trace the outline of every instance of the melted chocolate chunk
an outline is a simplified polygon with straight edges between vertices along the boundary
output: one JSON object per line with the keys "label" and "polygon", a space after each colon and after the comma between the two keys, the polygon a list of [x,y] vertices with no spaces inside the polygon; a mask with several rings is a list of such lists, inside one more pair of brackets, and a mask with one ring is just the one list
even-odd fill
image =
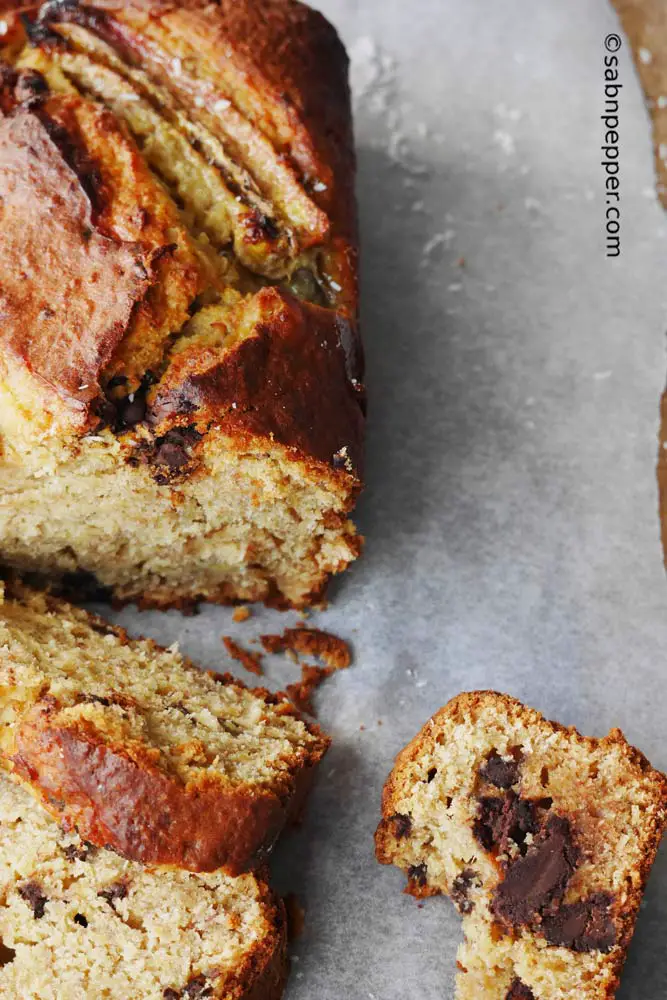
{"label": "melted chocolate chunk", "polygon": [[503,797],[482,797],[479,801],[479,816],[474,825],[473,832],[479,843],[488,851],[495,851],[501,854],[506,852],[511,841],[524,850],[526,834],[537,834],[540,825],[539,814],[541,802],[521,799],[516,793],[510,791]]}
{"label": "melted chocolate chunk", "polygon": [[616,941],[616,929],[612,918],[611,907],[614,899],[610,894],[599,892],[575,903],[562,905],[553,912],[543,916],[541,928],[548,943],[555,946],[565,947],[577,952],[587,952],[595,950],[609,953]]}
{"label": "melted chocolate chunk", "polygon": [[450,897],[461,914],[470,914],[475,906],[469,898],[469,891],[472,885],[478,881],[478,876],[472,869],[466,868],[453,880]]}
{"label": "melted chocolate chunk", "polygon": [[485,762],[480,767],[478,773],[482,779],[500,789],[507,790],[518,783],[520,776],[520,766],[518,761],[514,760],[507,761],[494,750],[487,757]]}
{"label": "melted chocolate chunk", "polygon": [[421,864],[414,866],[409,866],[407,872],[409,880],[420,887],[425,887],[427,880],[427,869],[426,864],[422,862]]}
{"label": "melted chocolate chunk", "polygon": [[390,818],[393,829],[393,834],[397,840],[406,838],[411,833],[412,827],[412,823],[411,819],[408,815],[396,814]]}
{"label": "melted chocolate chunk", "polygon": [[503,881],[496,887],[492,904],[492,910],[495,916],[508,925],[515,926],[529,924],[545,910],[563,898],[569,881],[580,860],[580,853],[574,842],[570,824],[566,817],[552,815],[547,820],[542,830],[523,856],[517,858],[508,865]]}
{"label": "melted chocolate chunk", "polygon": [[176,990],[170,987],[163,989],[163,996],[164,1000],[180,1000],[181,994]]}
{"label": "melted chocolate chunk", "polygon": [[519,978],[515,978],[510,987],[506,995],[505,1000],[536,1000],[535,996],[531,989],[522,982]]}
{"label": "melted chocolate chunk", "polygon": [[123,881],[110,884],[106,889],[100,890],[97,894],[98,896],[106,900],[114,911],[115,913],[115,904],[117,900],[121,900],[127,897],[128,893],[127,886]]}
{"label": "melted chocolate chunk", "polygon": [[[156,439],[156,445],[153,462],[158,465],[165,466],[172,472],[177,472],[187,465],[191,461],[190,449],[202,436],[192,427],[170,430],[161,438]],[[169,481],[169,474],[165,477],[158,474],[157,481]]]}
{"label": "melted chocolate chunk", "polygon": [[18,895],[31,907],[35,919],[39,919],[44,916],[46,903],[48,902],[48,898],[43,892],[41,885],[35,881],[30,881],[18,887]]}

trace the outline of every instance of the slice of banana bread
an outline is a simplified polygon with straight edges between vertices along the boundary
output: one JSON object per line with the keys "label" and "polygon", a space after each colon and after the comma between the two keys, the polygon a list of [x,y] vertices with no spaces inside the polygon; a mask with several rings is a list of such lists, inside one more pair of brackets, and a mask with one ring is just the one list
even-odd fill
{"label": "slice of banana bread", "polygon": [[144,1000],[193,1000],[206,997],[228,1000],[279,1000],[286,975],[285,921],[282,904],[274,899],[266,884],[250,873],[234,878],[219,872],[199,875],[175,870],[152,871],[63,831],[23,789],[0,774],[0,995],[15,1000],[124,1000],[134,997]]}
{"label": "slice of banana bread", "polygon": [[12,582],[0,607],[0,756],[5,767],[32,790],[52,813],[93,843],[145,863],[166,864],[197,871],[223,868],[234,874],[262,861],[284,825],[300,808],[315,769],[329,742],[317,727],[306,724],[285,697],[202,672],[181,657],[175,648],[163,650],[150,641],[129,639],[123,631],[57,599]]}
{"label": "slice of banana bread", "polygon": [[330,575],[342,571],[361,551],[361,539],[349,517],[361,487],[364,415],[362,355],[358,331],[353,150],[345,49],[324,16],[293,0],[61,0],[43,3],[4,3],[0,50],[0,559],[22,572],[37,571],[77,592],[103,586],[118,600],[173,607],[201,600],[257,600],[300,607],[318,599]]}
{"label": "slice of banana bread", "polygon": [[667,780],[615,729],[605,739],[590,739],[543,718],[539,713],[506,696],[489,691],[459,695],[437,713],[398,757],[383,794],[383,818],[375,835],[378,861],[397,865],[408,874],[408,891],[420,896],[446,892],[464,917],[465,941],[459,952],[458,999],[468,1000],[605,1000],[614,997],[646,881],[667,822]]}

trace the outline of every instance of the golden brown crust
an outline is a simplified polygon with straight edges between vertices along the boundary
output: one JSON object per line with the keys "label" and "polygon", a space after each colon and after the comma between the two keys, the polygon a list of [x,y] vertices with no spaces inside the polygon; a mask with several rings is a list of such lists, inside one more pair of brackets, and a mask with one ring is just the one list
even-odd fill
{"label": "golden brown crust", "polygon": [[[283,755],[271,776],[255,784],[229,781],[220,772],[206,772],[190,782],[166,767],[156,746],[136,740],[110,738],[103,726],[81,716],[63,721],[63,702],[44,692],[21,717],[11,739],[3,745],[4,764],[61,822],[98,847],[109,847],[130,860],[207,872],[221,868],[234,876],[263,863],[282,829],[299,815],[320,761],[331,742],[317,726],[303,722],[311,737],[316,737],[299,752]],[[277,715],[301,718],[285,695],[254,687],[250,692]],[[132,643],[125,631],[95,616],[78,611],[77,622],[103,634],[114,635],[124,646]],[[249,688],[229,674],[210,674],[217,683],[242,691]],[[46,594],[45,605],[52,614],[68,613],[68,605]],[[6,581],[6,597],[24,593],[16,582]],[[119,693],[113,703],[132,709],[134,700]],[[149,648],[159,654],[161,648],[150,641]],[[185,670],[198,670],[188,661],[184,661]]]}
{"label": "golden brown crust", "polygon": [[[397,833],[396,822],[402,820],[397,804],[405,792],[404,773],[414,761],[428,756],[439,739],[445,724],[451,725],[477,716],[482,708],[488,705],[501,717],[506,717],[510,722],[519,721],[525,725],[538,725],[546,731],[565,734],[568,738],[592,751],[607,747],[617,748],[630,769],[640,772],[655,788],[655,799],[659,806],[649,817],[644,816],[642,832],[643,852],[635,880],[627,880],[622,906],[615,907],[616,947],[609,957],[611,979],[601,1000],[613,1000],[620,983],[620,978],[634,930],[646,884],[667,824],[667,776],[656,770],[639,750],[629,744],[620,729],[614,729],[603,739],[583,737],[577,730],[546,719],[538,712],[507,695],[492,691],[474,691],[456,696],[432,717],[412,741],[397,754],[394,766],[384,786],[382,796],[382,818],[375,834],[376,858],[382,864],[396,864],[395,845],[401,834]],[[416,883],[408,871],[408,886],[406,890],[418,898],[439,893],[438,887]]]}
{"label": "golden brown crust", "polygon": [[[192,120],[219,129],[231,151],[250,156],[250,165],[276,207],[290,215],[302,249],[317,247],[332,306],[326,309],[300,302],[278,289],[265,289],[250,299],[258,315],[256,335],[226,352],[217,365],[208,364],[207,349],[193,344],[188,356],[190,370],[183,370],[183,359],[166,358],[162,383],[157,388],[157,409],[146,416],[159,422],[158,434],[189,421],[245,446],[250,438],[265,438],[287,447],[290,458],[318,467],[323,462],[351,499],[359,484],[363,430],[362,357],[357,328],[356,226],[353,188],[354,170],[346,55],[334,30],[320,14],[293,0],[226,0],[216,5],[197,0],[180,3],[158,0],[117,3],[101,1],[91,4],[50,4],[43,8],[14,2],[2,5],[6,11],[27,10],[37,27],[30,30],[33,43],[48,52],[60,22],[73,22],[110,43],[125,61],[134,61],[178,98]],[[122,338],[130,320],[127,308],[124,325],[99,359],[96,372],[74,366],[68,382],[90,386],[90,404],[103,366],[107,377],[132,367],[132,352],[141,354],[142,338]],[[260,219],[247,239],[263,241],[268,229]],[[58,315],[63,328],[71,326],[70,313],[63,308]],[[16,21],[10,21],[10,38],[20,30]],[[133,392],[140,372],[129,372]],[[65,381],[56,364],[52,379]],[[37,274],[32,284],[38,289],[43,278]]]}
{"label": "golden brown crust", "polygon": [[227,787],[214,778],[186,786],[175,776],[168,776],[147,757],[130,752],[127,746],[109,746],[102,741],[92,727],[66,727],[49,725],[57,706],[41,701],[24,720],[16,737],[15,750],[9,760],[14,774],[29,786],[48,810],[95,845],[113,849],[125,857],[144,863],[166,865],[194,871],[212,871],[220,868],[235,876],[264,862],[281,830],[297,813],[313,779],[319,756],[315,753],[309,765],[296,767],[283,780],[282,795],[280,789]]}
{"label": "golden brown crust", "polygon": [[[63,396],[80,416],[99,391],[98,376],[126,332],[133,309],[153,282],[154,253],[140,244],[111,239],[94,228],[90,203],[76,174],[66,162],[48,130],[51,119],[42,120],[30,110],[21,110],[0,122],[0,202],[2,206],[2,319],[0,342],[9,365],[24,364],[38,382]],[[94,287],[94,296],[85,292]]]}
{"label": "golden brown crust", "polygon": [[178,353],[155,392],[150,405],[158,436],[179,425],[194,426],[201,432],[215,424],[241,451],[258,439],[283,444],[295,461],[320,462],[356,492],[362,475],[364,420],[359,397],[360,363],[350,322],[327,309],[301,302],[276,288],[261,290],[251,308],[258,314],[250,335],[221,355],[219,351],[208,352],[198,345]]}

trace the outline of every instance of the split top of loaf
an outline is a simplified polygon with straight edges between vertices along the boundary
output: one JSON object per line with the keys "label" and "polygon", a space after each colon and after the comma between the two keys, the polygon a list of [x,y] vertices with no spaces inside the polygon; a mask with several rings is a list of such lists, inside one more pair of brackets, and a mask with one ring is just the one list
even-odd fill
{"label": "split top of loaf", "polygon": [[285,975],[285,924],[282,906],[275,901],[267,885],[250,873],[234,878],[219,872],[200,875],[179,871],[153,871],[86,842],[73,833],[64,832],[22,789],[0,774],[0,995],[17,1000],[75,1000],[104,996],[110,1000],[195,1000],[203,997],[230,1000],[279,1000]]}
{"label": "split top of loaf", "polygon": [[614,996],[648,875],[667,822],[667,780],[615,729],[605,739],[590,739],[550,721],[511,698],[490,691],[459,695],[433,717],[398,757],[384,790],[382,820],[376,835],[377,857],[383,863],[394,863],[408,874],[408,890],[418,896],[447,893],[464,917],[465,942],[460,949],[457,997],[462,1000],[607,1000]]}
{"label": "split top of loaf", "polygon": [[334,30],[320,14],[293,0],[79,2],[64,0],[5,13],[0,44],[0,278],[4,298],[0,334],[0,558],[19,569],[110,588],[116,598],[164,607],[199,600],[262,600],[301,606],[317,598],[330,574],[341,571],[359,552],[361,542],[348,516],[361,486],[363,427],[362,357],[357,328],[356,226],[353,186],[354,165],[345,51]]}
{"label": "split top of loaf", "polygon": [[287,820],[298,810],[315,769],[329,742],[316,726],[306,724],[285,698],[200,671],[172,649],[161,649],[149,640],[132,640],[120,629],[52,597],[12,583],[0,607],[0,752],[4,766],[33,792],[52,813],[95,845],[108,846],[135,860],[199,870],[225,869],[235,873],[261,862]]}

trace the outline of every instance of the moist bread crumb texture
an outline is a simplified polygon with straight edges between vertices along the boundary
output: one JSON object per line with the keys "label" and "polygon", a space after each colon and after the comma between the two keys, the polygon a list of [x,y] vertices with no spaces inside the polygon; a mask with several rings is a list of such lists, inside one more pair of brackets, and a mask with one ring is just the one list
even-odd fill
{"label": "moist bread crumb texture", "polygon": [[419,897],[442,893],[449,895],[463,917],[464,941],[458,954],[457,1000],[607,1000],[615,995],[646,881],[667,822],[667,780],[615,729],[604,739],[592,739],[548,721],[537,712],[504,695],[489,691],[458,696],[430,720],[418,736],[400,753],[383,792],[383,818],[375,836],[378,861],[399,866],[408,876],[408,891]]}
{"label": "moist bread crumb texture", "polygon": [[0,611],[0,763],[31,790],[56,817],[98,846],[110,846],[133,860],[197,870],[225,869],[235,874],[261,862],[286,822],[297,813],[329,741],[316,726],[307,725],[284,697],[248,689],[229,678],[206,674],[183,659],[175,648],[165,650],[146,640],[130,640],[124,632],[52,596],[30,590],[19,583],[7,583]]}
{"label": "moist bread crumb texture", "polygon": [[359,554],[362,542],[348,516],[361,487],[364,408],[362,359],[357,327],[356,229],[353,184],[354,167],[345,52],[334,30],[321,15],[292,0],[196,0],[85,4],[67,0],[2,15],[8,27],[0,46],[0,275],[3,321],[0,331],[0,559],[18,569],[61,580],[73,595],[101,588],[118,600],[157,606],[239,600],[303,606],[319,598],[328,580]]}
{"label": "moist bread crumb texture", "polygon": [[22,789],[0,774],[0,995],[15,1000],[80,1000],[84,997],[105,997],[109,1000],[192,1000],[205,997],[238,1000],[279,1000],[286,972],[284,912],[264,882],[250,874],[233,878],[220,872],[199,875],[175,870],[155,872],[81,840],[76,834],[64,832]]}

